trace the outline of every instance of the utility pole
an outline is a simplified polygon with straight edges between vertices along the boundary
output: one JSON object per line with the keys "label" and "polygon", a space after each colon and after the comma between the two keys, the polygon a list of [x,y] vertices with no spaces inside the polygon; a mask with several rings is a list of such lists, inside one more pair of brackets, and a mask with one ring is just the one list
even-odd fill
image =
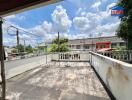
{"label": "utility pole", "polygon": [[93,37],[92,33],[90,33],[90,37],[92,42],[91,45],[92,50],[93,52],[93,48],[94,44],[93,41]]}
{"label": "utility pole", "polygon": [[[16,34],[17,46],[18,47],[20,43],[19,33],[19,29],[17,27],[10,25],[12,26],[8,26],[11,28],[11,27],[15,29],[16,29],[16,33],[15,36]],[[19,50],[18,48],[18,52],[19,54]]]}
{"label": "utility pole", "polygon": [[1,17],[0,20],[0,61],[1,65],[0,68],[1,66],[0,75],[1,73],[1,78],[2,82],[0,82],[1,87],[2,89],[1,88],[1,93],[2,93],[0,98],[1,100],[5,100],[6,96],[6,85],[5,74],[4,61],[4,52],[3,39],[2,25],[3,22]]}
{"label": "utility pole", "polygon": [[60,35],[58,31],[58,52],[60,52]]}
{"label": "utility pole", "polygon": [[83,38],[83,51],[85,51],[85,38]]}
{"label": "utility pole", "polygon": [[24,54],[26,51],[26,43],[24,39]]}
{"label": "utility pole", "polygon": [[19,31],[16,27],[16,31],[17,41],[17,46],[19,46]]}
{"label": "utility pole", "polygon": [[19,55],[19,32],[18,28],[11,26],[16,29],[16,33],[17,43],[18,53]]}
{"label": "utility pole", "polygon": [[46,51],[45,49],[46,53],[46,65],[47,63],[47,43],[45,41],[45,43]]}
{"label": "utility pole", "polygon": [[59,67],[60,65],[60,35],[58,31],[58,55]]}

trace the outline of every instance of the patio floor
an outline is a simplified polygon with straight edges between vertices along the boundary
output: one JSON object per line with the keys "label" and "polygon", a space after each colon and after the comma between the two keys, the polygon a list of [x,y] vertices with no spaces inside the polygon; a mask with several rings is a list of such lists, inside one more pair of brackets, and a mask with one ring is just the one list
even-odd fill
{"label": "patio floor", "polygon": [[44,66],[40,67],[30,71],[24,73],[13,78],[8,80],[7,83],[7,98],[10,98],[10,100],[110,100],[108,96],[103,87],[97,78],[90,66],[89,63],[77,62],[62,62],[60,63],[56,62],[52,62]]}

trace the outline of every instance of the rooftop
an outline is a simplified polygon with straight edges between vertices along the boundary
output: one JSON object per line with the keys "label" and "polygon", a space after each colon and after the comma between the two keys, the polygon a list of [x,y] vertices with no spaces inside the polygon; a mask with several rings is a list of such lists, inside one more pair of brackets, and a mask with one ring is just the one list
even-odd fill
{"label": "rooftop", "polygon": [[[73,62],[67,63],[61,62],[60,65],[61,65],[60,67],[58,62],[51,62],[51,63],[47,65],[33,70],[8,80],[7,84],[8,92],[7,94],[10,99],[11,100],[56,100],[109,100],[109,98],[103,87],[94,73],[89,64],[90,63],[77,62]],[[71,67],[69,67],[65,66],[67,65]]]}
{"label": "rooftop", "polygon": [[69,44],[74,44],[75,45],[84,43],[87,44],[91,44],[93,41],[93,44],[96,44],[98,42],[112,42],[113,43],[124,42],[124,40],[116,36],[109,36],[107,37],[102,37],[90,38],[78,39],[74,39],[69,41]]}

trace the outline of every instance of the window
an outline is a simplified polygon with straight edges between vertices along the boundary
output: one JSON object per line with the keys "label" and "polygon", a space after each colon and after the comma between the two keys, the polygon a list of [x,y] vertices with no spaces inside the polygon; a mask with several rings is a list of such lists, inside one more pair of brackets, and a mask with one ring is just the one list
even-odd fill
{"label": "window", "polygon": [[71,45],[71,48],[74,48],[74,45]]}
{"label": "window", "polygon": [[85,49],[89,49],[89,45],[86,44],[82,47]]}
{"label": "window", "polygon": [[76,45],[76,49],[80,49],[80,45]]}

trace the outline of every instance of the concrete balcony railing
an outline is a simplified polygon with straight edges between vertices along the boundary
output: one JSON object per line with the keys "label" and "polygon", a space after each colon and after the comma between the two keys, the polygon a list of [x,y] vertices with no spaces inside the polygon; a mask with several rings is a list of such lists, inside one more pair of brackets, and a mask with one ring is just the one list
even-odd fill
{"label": "concrete balcony railing", "polygon": [[132,90],[132,65],[115,59],[99,54],[98,53],[90,52],[90,63],[95,70],[98,74],[108,89],[109,90],[110,90],[112,94],[113,94],[116,99],[117,100],[131,100],[132,96],[131,92]]}
{"label": "concrete balcony railing", "polygon": [[131,64],[132,60],[132,51],[130,50],[126,50],[122,51],[110,51],[100,52],[96,52],[105,56],[107,56],[111,58],[113,58],[121,61],[130,62]]}
{"label": "concrete balcony railing", "polygon": [[52,56],[52,60],[57,61],[57,60],[62,61],[89,61],[89,52],[77,52],[76,51],[72,52],[58,53],[54,54],[54,56]]}

